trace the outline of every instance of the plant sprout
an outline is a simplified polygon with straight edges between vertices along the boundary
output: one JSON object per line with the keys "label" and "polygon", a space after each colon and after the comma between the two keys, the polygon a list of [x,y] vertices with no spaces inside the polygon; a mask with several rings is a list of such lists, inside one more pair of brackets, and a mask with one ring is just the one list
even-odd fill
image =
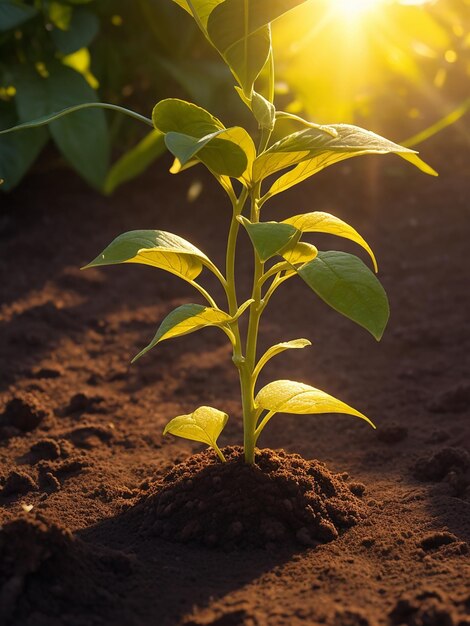
{"label": "plant sprout", "polygon": [[[389,317],[387,294],[374,274],[358,256],[338,251],[320,251],[302,238],[306,233],[326,233],[351,240],[366,251],[376,273],[377,262],[369,245],[354,228],[333,215],[317,211],[296,215],[279,222],[261,220],[271,199],[329,166],[349,158],[366,154],[397,154],[428,174],[437,175],[415,152],[359,127],[345,124],[318,125],[289,113],[276,110],[274,103],[274,64],[270,26],[271,22],[303,2],[298,0],[173,0],[193,17],[205,37],[218,51],[232,72],[240,98],[253,114],[258,126],[256,138],[241,126],[227,127],[208,111],[194,104],[177,99],[165,99],[155,106],[151,120],[133,112],[109,104],[86,103],[5,131],[36,127],[83,108],[99,106],[118,109],[146,123],[164,135],[165,145],[175,158],[170,171],[174,174],[203,163],[227,194],[232,210],[224,271],[218,268],[205,253],[177,235],[159,230],[136,230],[119,235],[85,268],[126,263],[144,264],[170,272],[189,283],[205,299],[205,304],[191,303],[177,307],[161,323],[153,339],[133,360],[138,359],[163,341],[215,325],[225,333],[233,348],[233,362],[239,373],[243,418],[245,462],[252,465],[255,460],[255,447],[262,431],[276,413],[307,414],[339,413],[356,416],[376,428],[365,415],[321,390],[301,382],[277,379],[256,392],[257,377],[270,359],[287,350],[304,348],[311,345],[309,340],[302,338],[273,345],[259,358],[257,346],[260,321],[274,293],[287,280],[298,276],[329,306],[370,332],[377,341],[381,339]],[[225,460],[216,442],[229,417],[217,408],[202,406],[192,413],[172,418],[163,432],[208,444]],[[241,229],[246,230],[254,249],[253,285],[250,299],[240,304],[235,277],[237,240]],[[221,284],[227,302],[221,305],[197,280],[203,271],[212,272]],[[239,323],[242,316],[248,316],[248,327],[244,337]],[[268,84],[263,92],[258,83]]]}

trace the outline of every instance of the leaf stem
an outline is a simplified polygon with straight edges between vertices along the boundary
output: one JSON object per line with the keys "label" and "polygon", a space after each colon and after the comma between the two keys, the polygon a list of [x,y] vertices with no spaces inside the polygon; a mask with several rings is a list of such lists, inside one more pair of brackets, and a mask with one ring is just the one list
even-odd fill
{"label": "leaf stem", "polygon": [[199,291],[211,306],[215,308],[219,308],[216,303],[212,296],[208,293],[206,289],[193,280],[194,281],[189,281],[192,286]]}
{"label": "leaf stem", "polygon": [[23,123],[7,129],[0,131],[0,135],[5,134],[19,130],[25,130],[29,128],[34,128],[49,124],[51,122],[71,113],[85,109],[93,108],[97,108],[113,110],[125,114],[138,120],[153,128],[154,128],[152,119],[146,117],[140,114],[120,106],[107,103],[90,102],[66,108],[58,112],[47,115],[32,121]]}

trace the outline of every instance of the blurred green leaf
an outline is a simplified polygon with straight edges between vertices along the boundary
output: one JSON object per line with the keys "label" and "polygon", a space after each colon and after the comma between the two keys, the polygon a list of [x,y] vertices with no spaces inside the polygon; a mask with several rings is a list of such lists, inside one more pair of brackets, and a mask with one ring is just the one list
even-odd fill
{"label": "blurred green leaf", "polygon": [[378,340],[381,339],[389,318],[389,308],[387,296],[382,286],[376,277],[358,257],[342,252],[330,251],[328,252],[319,252],[315,259],[297,269],[298,273],[312,290],[331,307],[367,330]]}
{"label": "blurred green leaf", "polygon": [[163,134],[157,130],[151,132],[134,147],[121,157],[111,168],[106,178],[104,186],[104,193],[109,194],[113,193],[117,187],[144,172],[154,160],[166,151]]}
{"label": "blurred green leaf", "polygon": [[87,48],[98,34],[99,28],[99,21],[96,15],[87,10],[78,8],[73,14],[69,25],[67,29],[54,28],[51,32],[51,37],[54,43],[63,54],[68,55],[73,53],[82,48]]}
{"label": "blurred green leaf", "polygon": [[[106,120],[102,110],[82,110],[63,117],[50,123],[50,132],[58,148],[74,168],[92,185],[97,188],[102,188],[107,173],[109,158],[109,139]],[[45,79],[31,68],[22,68],[15,74],[16,100],[20,120],[24,122],[45,116],[77,104],[97,101],[97,95],[81,75],[70,68],[54,63],[47,67],[49,75]]]}
{"label": "blurred green leaf", "polygon": [[48,12],[49,18],[54,25],[59,29],[66,31],[69,29],[71,22],[73,10],[71,6],[64,3],[53,0],[46,4]]}
{"label": "blurred green leaf", "polygon": [[[35,129],[28,133],[20,133],[8,135],[0,137],[0,177],[4,182],[0,186],[0,190],[8,191],[17,185],[35,160],[47,141],[49,135],[45,128]],[[0,102],[0,129],[10,126],[16,122],[16,116],[13,107],[5,103]]]}
{"label": "blurred green leaf", "polygon": [[5,32],[19,26],[39,13],[36,8],[23,2],[18,2],[15,0],[0,0],[0,32]]}

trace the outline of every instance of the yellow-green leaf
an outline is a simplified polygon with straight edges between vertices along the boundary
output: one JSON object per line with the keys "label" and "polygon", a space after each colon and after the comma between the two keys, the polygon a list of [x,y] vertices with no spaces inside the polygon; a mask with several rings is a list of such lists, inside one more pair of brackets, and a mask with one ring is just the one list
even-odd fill
{"label": "yellow-green leaf", "polygon": [[355,229],[342,220],[328,213],[318,211],[294,216],[283,221],[284,224],[290,224],[302,232],[317,232],[331,234],[351,240],[363,247],[367,251],[371,258],[376,272],[378,271],[375,255],[369,245]]}
{"label": "yellow-green leaf", "polygon": [[263,387],[257,395],[255,401],[256,406],[272,413],[312,414],[335,413],[348,414],[361,418],[375,428],[374,424],[364,415],[352,407],[328,394],[307,384],[288,380],[278,380]]}
{"label": "yellow-green leaf", "polygon": [[135,263],[147,265],[166,270],[190,282],[194,280],[201,272],[204,264],[211,268],[212,264],[204,253],[183,238],[168,232],[156,230],[137,230],[121,234],[99,255],[82,269],[125,263]]}
{"label": "yellow-green leaf", "polygon": [[282,255],[285,260],[292,265],[304,264],[316,258],[318,254],[318,249],[314,245],[304,242],[298,242],[293,246],[288,248],[282,251]]}
{"label": "yellow-green leaf", "polygon": [[191,5],[200,24],[205,32],[206,31],[208,18],[210,14],[217,5],[225,0],[191,0],[191,3],[186,0],[172,0],[177,4],[184,9],[191,15],[194,17],[191,9]]}
{"label": "yellow-green leaf", "polygon": [[[416,165],[429,174],[431,169],[417,157],[416,152],[388,140],[372,132],[353,125],[343,124],[334,124],[323,128],[311,128],[293,133],[280,140],[263,153],[256,159],[253,169],[254,180],[261,180],[274,173],[293,165],[297,166],[274,182],[265,199],[287,189],[318,172],[328,166],[348,158],[368,154],[384,154],[395,153]],[[337,132],[336,136],[332,135],[332,131]]]}
{"label": "yellow-green leaf", "polygon": [[166,426],[163,433],[165,435],[169,433],[179,437],[207,444],[215,450],[223,462],[225,460],[217,444],[217,440],[224,428],[228,420],[228,415],[221,411],[212,407],[205,406],[201,406],[192,413],[173,418]]}
{"label": "yellow-green leaf", "polygon": [[302,338],[285,342],[279,343],[269,348],[260,359],[255,369],[254,376],[255,380],[261,370],[266,364],[267,362],[275,356],[287,350],[292,349],[302,349],[308,346],[312,345],[310,341]]}
{"label": "yellow-green leaf", "polygon": [[178,307],[168,314],[159,327],[153,339],[140,353],[136,355],[132,361],[133,363],[162,341],[192,333],[205,327],[212,326],[224,327],[233,320],[230,315],[218,309],[197,304],[186,304]]}

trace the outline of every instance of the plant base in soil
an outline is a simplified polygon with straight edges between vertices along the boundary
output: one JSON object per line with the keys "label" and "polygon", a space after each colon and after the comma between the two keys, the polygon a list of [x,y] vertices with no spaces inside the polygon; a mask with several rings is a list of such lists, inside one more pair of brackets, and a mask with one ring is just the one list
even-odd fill
{"label": "plant base in soil", "polygon": [[141,530],[147,534],[178,542],[194,542],[210,547],[234,548],[247,547],[268,547],[280,543],[294,543],[309,547],[336,539],[341,531],[358,523],[365,515],[365,507],[360,499],[365,487],[358,483],[347,483],[347,474],[333,474],[318,460],[307,461],[298,455],[266,449],[257,452],[255,466],[245,465],[242,449],[238,447],[228,447],[223,450],[228,463],[221,463],[213,451],[207,451],[193,456],[172,468],[154,487],[152,492],[134,508],[134,513],[143,514]]}

